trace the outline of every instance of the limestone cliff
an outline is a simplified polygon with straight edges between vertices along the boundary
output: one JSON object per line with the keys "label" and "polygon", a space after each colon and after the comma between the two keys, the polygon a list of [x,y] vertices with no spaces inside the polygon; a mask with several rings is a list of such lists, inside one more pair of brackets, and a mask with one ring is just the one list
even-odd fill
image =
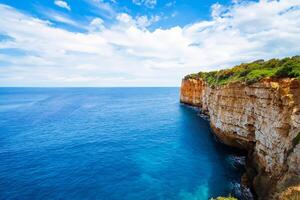
{"label": "limestone cliff", "polygon": [[200,78],[189,78],[182,80],[180,100],[181,102],[199,107],[201,111],[210,117],[210,123],[213,130],[220,140],[229,145],[248,150],[247,165],[246,174],[259,199],[285,199],[284,195],[292,194],[300,196],[300,146],[299,142],[300,126],[300,81],[295,79],[273,79],[267,78],[255,83],[248,85],[238,82],[212,88],[204,81]]}

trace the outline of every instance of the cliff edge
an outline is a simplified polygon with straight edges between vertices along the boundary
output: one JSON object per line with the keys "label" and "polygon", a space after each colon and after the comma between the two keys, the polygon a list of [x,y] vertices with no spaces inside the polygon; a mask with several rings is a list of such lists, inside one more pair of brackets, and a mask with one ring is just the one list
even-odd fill
{"label": "cliff edge", "polygon": [[298,78],[284,77],[262,77],[254,82],[230,81],[224,84],[212,84],[204,78],[202,73],[200,77],[194,77],[188,76],[183,79],[181,87],[180,102],[199,107],[201,111],[210,117],[210,124],[217,137],[223,142],[228,145],[247,150],[248,152],[245,177],[243,175],[243,183],[248,185],[253,188],[259,199],[300,199],[300,89],[300,82]]}

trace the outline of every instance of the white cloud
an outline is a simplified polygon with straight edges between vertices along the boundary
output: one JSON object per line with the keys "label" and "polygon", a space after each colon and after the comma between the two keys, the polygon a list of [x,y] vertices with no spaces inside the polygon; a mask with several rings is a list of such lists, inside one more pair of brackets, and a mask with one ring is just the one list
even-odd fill
{"label": "white cloud", "polygon": [[156,22],[158,22],[160,19],[160,17],[156,15],[155,16],[151,16],[149,19],[147,16],[140,16],[136,18],[137,26],[141,28],[144,28],[149,26]]}
{"label": "white cloud", "polygon": [[93,19],[87,29],[92,31],[85,33],[77,33],[53,27],[49,22],[40,20],[22,13],[8,6],[0,5],[0,34],[9,36],[14,39],[0,42],[0,48],[19,48],[27,53],[21,56],[15,56],[0,54],[0,62],[10,63],[0,68],[0,85],[5,86],[27,85],[40,86],[44,85],[83,86],[155,86],[180,85],[180,80],[185,74],[205,70],[213,70],[252,60],[289,56],[300,54],[300,2],[296,0],[285,0],[283,1],[268,1],[235,3],[228,8],[218,4],[212,7],[212,19],[207,21],[200,21],[184,27],[174,27],[167,29],[157,29],[151,32],[147,28],[148,24],[155,20],[150,17],[141,16],[136,18],[124,13],[116,15],[117,22],[109,27],[105,27],[102,20],[98,18]]}
{"label": "white cloud", "polygon": [[156,0],[132,0],[133,3],[140,6],[142,5],[147,7],[150,8],[154,8],[156,6],[157,2]]}
{"label": "white cloud", "polygon": [[171,1],[165,4],[167,5],[164,6],[168,7],[171,7],[175,5],[176,3],[176,1],[174,0],[175,1]]}
{"label": "white cloud", "polygon": [[94,18],[90,23],[90,30],[93,31],[100,31],[104,29],[105,28],[104,23],[104,21],[100,18],[96,17],[98,18]]}
{"label": "white cloud", "polygon": [[[94,6],[98,9],[105,13],[105,16],[108,17],[112,17],[116,16],[116,12],[115,11],[111,5],[110,3],[106,2],[105,2],[102,0],[84,0],[88,3]],[[97,11],[98,13],[98,10]]]}
{"label": "white cloud", "polygon": [[224,8],[221,4],[217,3],[212,5],[212,10],[211,15],[213,19],[215,19],[222,16],[222,12],[223,13],[225,9]]}
{"label": "white cloud", "polygon": [[66,1],[60,0],[55,0],[54,3],[56,5],[62,8],[66,9],[70,11],[71,9],[71,8]]}
{"label": "white cloud", "polygon": [[142,16],[138,16],[135,18],[133,18],[129,15],[125,13],[119,13],[116,18],[120,23],[121,24],[125,25],[129,27],[131,26],[135,26],[135,27],[143,29],[159,21],[161,18],[160,16],[156,15],[149,17],[144,15]]}
{"label": "white cloud", "polygon": [[85,29],[85,26],[76,21],[75,21],[66,15],[63,14],[55,11],[41,8],[41,10],[40,8],[41,14],[45,15],[50,21],[58,22],[73,26],[78,28]]}
{"label": "white cloud", "polygon": [[116,17],[119,22],[127,24],[133,24],[133,22],[134,22],[132,17],[129,15],[125,13],[120,13],[122,14],[118,14],[117,17]]}

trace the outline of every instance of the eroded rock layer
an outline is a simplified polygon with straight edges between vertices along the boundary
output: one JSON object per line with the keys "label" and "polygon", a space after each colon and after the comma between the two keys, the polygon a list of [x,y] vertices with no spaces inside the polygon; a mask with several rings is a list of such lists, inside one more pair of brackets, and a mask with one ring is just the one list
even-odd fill
{"label": "eroded rock layer", "polygon": [[300,126],[300,81],[293,79],[283,79],[279,80],[265,79],[251,85],[247,85],[240,83],[234,83],[214,88],[207,86],[209,85],[200,79],[188,79],[182,81],[180,100],[181,102],[199,107],[201,111],[209,116],[211,126],[218,138],[226,144],[248,150],[249,154],[247,160],[247,175],[259,199],[281,199],[280,195],[284,194],[292,188],[299,188],[300,182],[300,146],[299,142]]}

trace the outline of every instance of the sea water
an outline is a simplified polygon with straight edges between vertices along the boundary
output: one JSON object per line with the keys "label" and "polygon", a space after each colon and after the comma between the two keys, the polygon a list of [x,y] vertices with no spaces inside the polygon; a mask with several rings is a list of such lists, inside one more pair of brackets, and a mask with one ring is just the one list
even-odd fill
{"label": "sea water", "polygon": [[243,171],[241,166],[234,161],[241,158],[236,152],[218,143],[211,132],[208,122],[197,115],[197,110],[179,103],[179,88],[0,88],[0,199],[88,199],[137,200],[157,199],[206,200],[212,197],[233,194]]}

